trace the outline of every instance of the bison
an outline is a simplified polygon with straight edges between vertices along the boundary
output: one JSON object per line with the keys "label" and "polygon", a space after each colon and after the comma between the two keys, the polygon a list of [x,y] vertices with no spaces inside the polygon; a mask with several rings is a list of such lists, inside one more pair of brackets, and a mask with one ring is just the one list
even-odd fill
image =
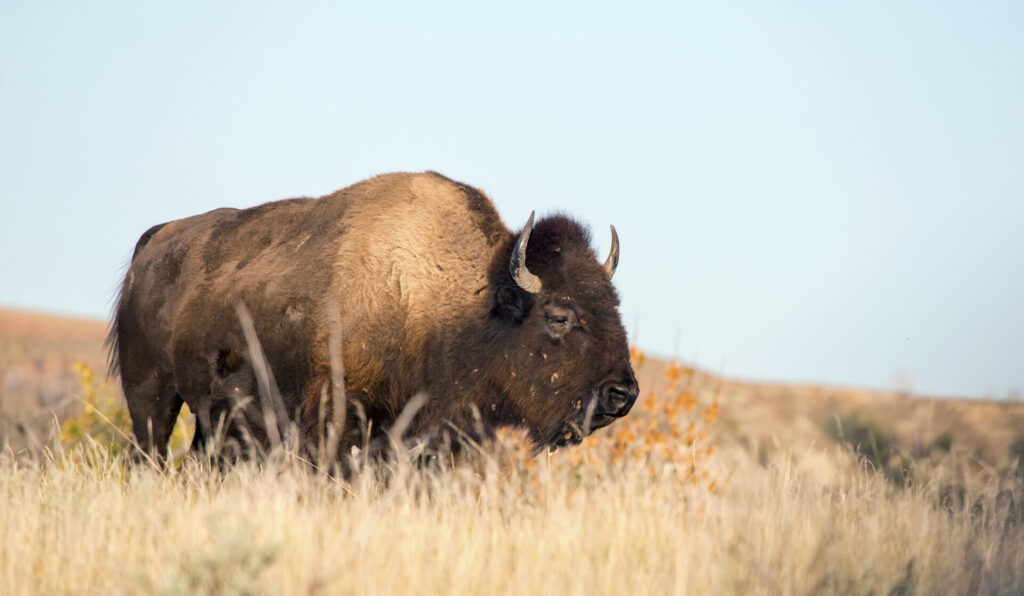
{"label": "bison", "polygon": [[409,436],[435,437],[451,428],[475,436],[503,427],[521,428],[537,446],[568,444],[628,413],[639,393],[612,279],[620,251],[614,226],[610,254],[602,264],[591,247],[588,229],[565,215],[533,219],[516,235],[504,225],[491,200],[480,191],[434,172],[382,174],[323,197],[281,200],[246,209],[225,208],[151,227],[138,240],[117,301],[109,338],[112,372],[119,373],[139,446],[162,455],[183,402],[197,415],[193,449],[204,449],[218,428],[233,437],[245,433],[264,446],[277,432],[273,421],[285,416],[296,422],[299,438],[309,446],[333,423],[339,454],[388,431],[415,395],[426,396],[426,404],[405,426]]}

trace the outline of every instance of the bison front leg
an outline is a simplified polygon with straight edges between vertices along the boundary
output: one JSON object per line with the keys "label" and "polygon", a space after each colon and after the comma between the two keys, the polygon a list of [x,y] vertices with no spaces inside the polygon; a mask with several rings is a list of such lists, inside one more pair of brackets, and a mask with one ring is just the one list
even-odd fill
{"label": "bison front leg", "polygon": [[195,414],[195,432],[190,448],[194,455],[212,458],[222,464],[231,463],[265,454],[271,446],[264,428],[262,414],[253,397],[239,392],[234,393],[208,395],[198,399],[189,400],[189,405]]}

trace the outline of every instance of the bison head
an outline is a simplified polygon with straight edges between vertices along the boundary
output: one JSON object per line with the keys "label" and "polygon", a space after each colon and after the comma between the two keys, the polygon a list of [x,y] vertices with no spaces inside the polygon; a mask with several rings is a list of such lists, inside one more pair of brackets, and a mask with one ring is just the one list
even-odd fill
{"label": "bison head", "polygon": [[503,344],[503,392],[514,407],[515,422],[529,427],[532,439],[540,444],[557,445],[579,442],[587,433],[607,425],[629,412],[638,394],[638,385],[630,363],[626,334],[620,319],[618,295],[611,282],[618,260],[618,239],[613,226],[611,255],[601,264],[590,245],[589,231],[580,224],[565,216],[546,217],[535,224],[532,213],[526,226],[500,258],[503,262],[492,267],[493,301],[491,315],[503,329],[494,340]]}

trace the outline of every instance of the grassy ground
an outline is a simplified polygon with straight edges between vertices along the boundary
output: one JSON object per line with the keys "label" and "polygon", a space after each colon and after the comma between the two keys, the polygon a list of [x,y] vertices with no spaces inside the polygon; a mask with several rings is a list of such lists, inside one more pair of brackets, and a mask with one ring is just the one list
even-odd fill
{"label": "grassy ground", "polygon": [[315,474],[283,457],[261,469],[244,464],[222,474],[191,461],[171,471],[128,465],[102,450],[78,449],[29,461],[0,455],[0,593],[11,595],[49,593],[297,593],[660,593],[915,594],[976,593],[1020,594],[1024,589],[1024,511],[1009,499],[1021,486],[983,486],[952,497],[943,494],[939,482],[899,488],[881,475],[851,470],[823,484],[815,473],[816,458],[794,458],[762,469],[740,454],[716,454],[715,471],[730,470],[727,486],[715,491],[684,481],[678,463],[650,469],[647,462],[630,458],[598,468],[572,465],[567,458],[542,459],[534,465],[489,463],[436,473],[417,472],[408,466],[393,466],[385,479],[367,472],[345,483]]}
{"label": "grassy ground", "polygon": [[[368,467],[346,481],[323,474],[284,449],[275,453],[260,467],[246,463],[221,471],[188,457],[165,469],[128,461],[127,423],[117,390],[96,370],[102,326],[95,326],[82,345],[97,348],[72,367],[68,353],[66,395],[76,406],[31,436],[9,431],[0,455],[0,594],[77,593],[502,593],[662,593],[873,594],[1024,593],[1024,471],[1015,457],[1024,454],[1018,405],[961,401],[946,402],[862,391],[731,382],[633,353],[644,395],[630,416],[592,435],[580,446],[530,459],[515,432],[451,470],[420,471],[401,459],[385,467]],[[31,352],[45,359],[50,348],[28,335],[27,346],[8,341],[0,355]],[[11,371],[21,371],[24,360],[0,360],[0,389]],[[176,434],[176,447],[188,445],[187,423]],[[70,337],[52,339],[55,349],[69,350]]]}

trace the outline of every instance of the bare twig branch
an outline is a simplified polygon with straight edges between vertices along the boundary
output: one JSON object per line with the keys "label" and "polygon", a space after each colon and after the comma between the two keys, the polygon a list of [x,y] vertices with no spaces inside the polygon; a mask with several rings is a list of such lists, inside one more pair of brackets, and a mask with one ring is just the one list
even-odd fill
{"label": "bare twig branch", "polygon": [[252,317],[245,305],[240,300],[235,306],[236,310],[247,344],[251,364],[256,375],[259,387],[261,407],[267,434],[273,450],[281,446],[281,431],[277,420],[288,420],[285,408],[270,367],[257,336]]}
{"label": "bare twig branch", "polygon": [[388,435],[391,441],[397,448],[401,446],[402,436],[409,426],[416,414],[426,403],[428,399],[427,394],[422,392],[414,395],[407,403],[391,427],[388,431]]}

